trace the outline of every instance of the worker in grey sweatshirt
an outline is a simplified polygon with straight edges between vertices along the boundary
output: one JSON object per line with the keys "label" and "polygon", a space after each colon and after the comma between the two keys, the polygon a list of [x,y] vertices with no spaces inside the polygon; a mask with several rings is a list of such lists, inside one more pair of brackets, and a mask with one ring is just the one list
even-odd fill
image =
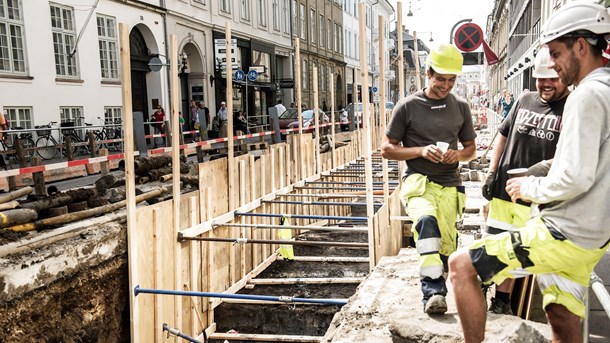
{"label": "worker in grey sweatshirt", "polygon": [[507,181],[506,190],[512,201],[520,199],[539,204],[540,213],[527,222],[525,227],[485,238],[455,253],[449,260],[450,275],[465,342],[481,342],[484,338],[486,319],[486,309],[478,278],[485,284],[500,283],[506,279],[535,274],[543,297],[543,306],[552,330],[553,342],[582,342],[580,320],[585,318],[585,298],[591,272],[610,245],[610,204],[607,199],[610,189],[610,69],[605,68],[601,52],[608,46],[604,36],[610,32],[610,13],[603,6],[589,2],[573,1],[562,7],[548,19],[543,28],[540,41],[549,47],[550,67],[555,69],[562,83],[576,87],[566,102],[563,115],[563,126],[553,162],[547,176],[514,178]]}

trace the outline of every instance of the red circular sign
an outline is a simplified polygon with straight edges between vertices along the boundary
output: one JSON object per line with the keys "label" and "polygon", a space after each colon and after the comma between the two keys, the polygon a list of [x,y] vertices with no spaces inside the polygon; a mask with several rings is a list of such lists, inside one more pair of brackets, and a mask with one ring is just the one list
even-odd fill
{"label": "red circular sign", "polygon": [[476,24],[472,23],[466,23],[459,27],[455,33],[454,40],[456,47],[460,50],[464,52],[471,52],[475,50],[482,44],[483,40],[483,32],[481,28]]}

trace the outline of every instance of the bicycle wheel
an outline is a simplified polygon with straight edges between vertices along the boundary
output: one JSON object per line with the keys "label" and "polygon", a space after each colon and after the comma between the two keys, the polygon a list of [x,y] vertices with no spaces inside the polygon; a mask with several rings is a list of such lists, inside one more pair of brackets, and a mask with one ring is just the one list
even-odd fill
{"label": "bicycle wheel", "polygon": [[36,142],[37,152],[40,157],[45,160],[49,160],[55,157],[57,153],[57,148],[55,142],[47,136],[40,136]]}
{"label": "bicycle wheel", "polygon": [[35,148],[36,146],[35,142],[30,138],[24,138],[22,139],[21,140],[22,144],[25,149],[24,156],[28,162],[33,155],[34,157],[35,151],[31,148]]}
{"label": "bicycle wheel", "polygon": [[110,150],[109,146],[110,145],[103,141],[107,140],[106,139],[103,131],[101,131],[95,133],[94,139],[95,143],[96,141],[97,149],[101,149],[103,148],[108,149]]}

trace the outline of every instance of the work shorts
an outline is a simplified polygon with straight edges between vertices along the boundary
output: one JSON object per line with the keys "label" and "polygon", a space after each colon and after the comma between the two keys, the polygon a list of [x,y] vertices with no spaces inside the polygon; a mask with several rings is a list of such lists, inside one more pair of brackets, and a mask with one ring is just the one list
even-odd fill
{"label": "work shorts", "polygon": [[490,234],[497,234],[509,230],[513,230],[519,228],[524,227],[530,218],[530,206],[527,206],[497,198],[493,198],[489,203],[489,211],[486,226],[483,231],[483,238]]}
{"label": "work shorts", "polygon": [[533,274],[537,274],[537,281],[543,296],[543,309],[551,303],[564,305],[568,310],[581,318],[585,318],[585,307],[584,302],[589,284],[590,274],[607,249],[609,244],[601,248],[595,249],[587,249],[580,247],[568,240],[558,231],[548,227],[539,216],[527,222],[525,227],[490,236],[475,242],[469,248],[469,254],[475,268],[483,283],[487,285],[492,283],[501,284],[506,278],[518,278]]}

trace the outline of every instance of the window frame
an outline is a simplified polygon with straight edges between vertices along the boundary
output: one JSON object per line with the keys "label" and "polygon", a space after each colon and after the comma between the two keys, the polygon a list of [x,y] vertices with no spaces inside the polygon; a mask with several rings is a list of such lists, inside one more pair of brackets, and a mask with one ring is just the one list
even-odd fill
{"label": "window frame", "polygon": [[[98,31],[98,45],[100,61],[100,72],[103,81],[120,81],[120,72],[118,52],[118,39],[116,18],[114,17],[102,14],[97,14],[96,20]],[[108,33],[108,21],[112,21],[112,31],[115,35],[100,35],[100,30],[99,21],[101,18],[104,22],[104,28]],[[103,52],[101,46],[104,43],[115,46],[112,48],[106,48],[106,52],[111,56],[102,56]],[[105,57],[107,60],[107,67],[104,67]],[[105,71],[109,76],[104,76]]]}
{"label": "window frame", "polygon": [[317,31],[316,26],[316,14],[315,10],[312,6],[310,9],[310,18],[309,22],[310,28],[310,40],[312,44],[315,44],[316,42]]}
{"label": "window frame", "polygon": [[250,0],[240,0],[240,19],[245,21],[249,21],[251,20],[250,13]]}
{"label": "window frame", "polygon": [[4,32],[0,34],[0,42],[2,41],[1,37],[5,37],[6,46],[0,46],[0,56],[6,53],[6,58],[1,58],[6,62],[1,62],[0,65],[6,64],[6,68],[0,69],[0,75],[4,74],[26,76],[28,73],[27,56],[26,51],[25,26],[23,17],[21,0],[13,0],[14,7],[9,7],[5,0],[0,0],[3,5],[4,12],[0,14],[0,33],[4,27]]}
{"label": "window frame", "polygon": [[[78,67],[78,50],[75,49],[77,36],[75,24],[74,8],[69,6],[50,2],[51,28],[53,40],[56,76],[61,78],[72,79],[78,79],[80,76],[80,71]],[[54,10],[59,11],[60,17],[54,17]],[[67,55],[74,50],[74,54],[70,59]],[[60,27],[55,25],[60,23]],[[63,49],[64,52],[58,51]],[[69,14],[69,18],[65,15]],[[68,23],[70,27],[66,27]]]}
{"label": "window frame", "polygon": [[259,0],[258,3],[258,25],[266,27],[267,25],[267,0]]}
{"label": "window frame", "polygon": [[[5,119],[9,123],[9,127],[22,127],[25,129],[30,129],[34,128],[33,119],[33,107],[29,106],[3,106],[6,113]],[[28,118],[21,118],[23,114]]]}

